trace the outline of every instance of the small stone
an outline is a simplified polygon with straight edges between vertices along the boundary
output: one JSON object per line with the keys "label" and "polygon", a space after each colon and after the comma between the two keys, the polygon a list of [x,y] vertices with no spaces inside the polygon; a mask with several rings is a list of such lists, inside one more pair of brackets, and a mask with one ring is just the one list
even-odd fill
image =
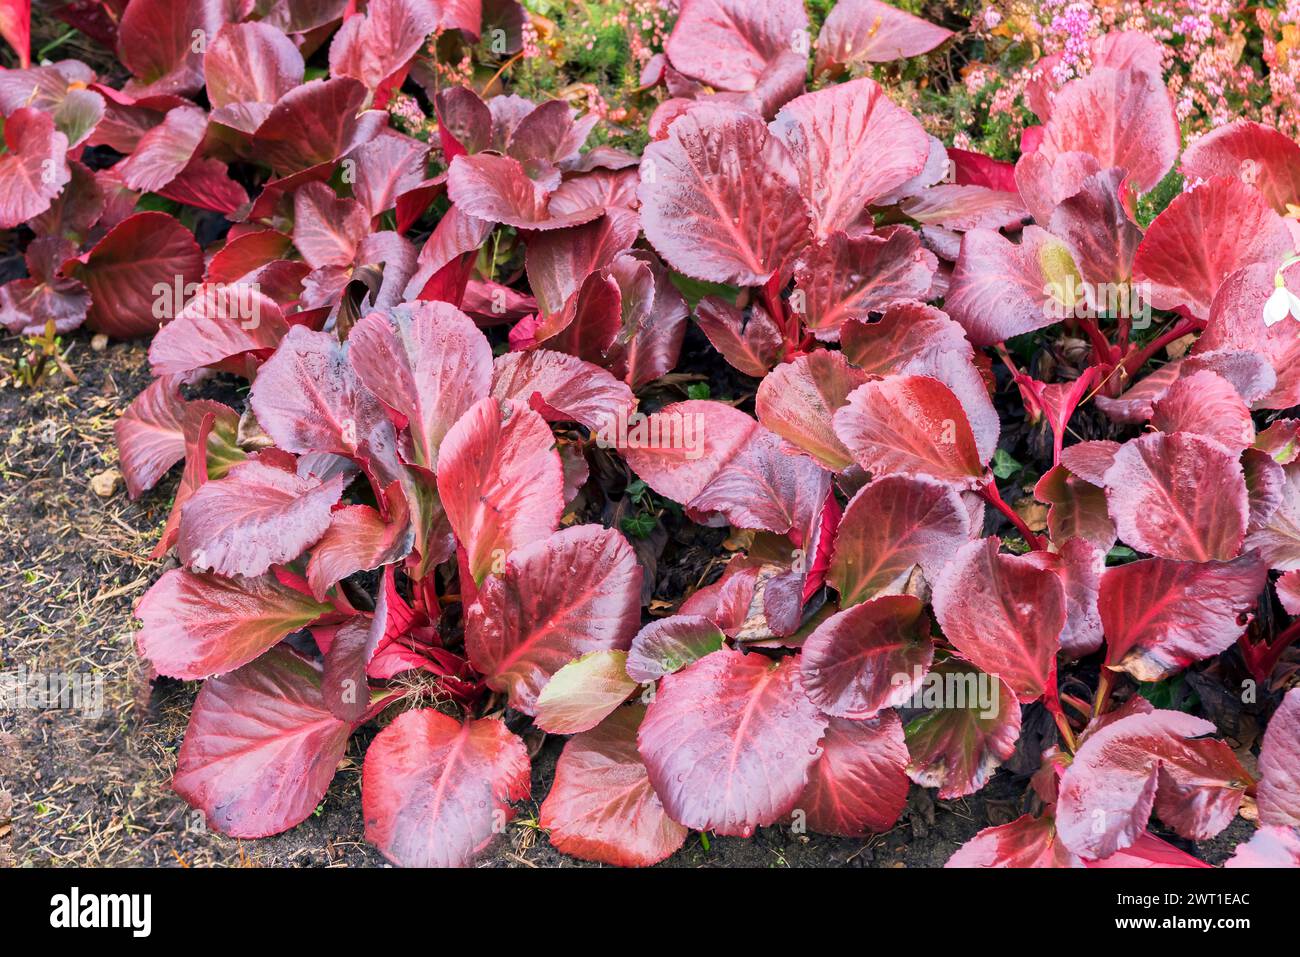
{"label": "small stone", "polygon": [[94,335],[91,341],[91,349],[96,352],[101,352],[106,349],[108,342],[107,334],[101,333]]}
{"label": "small stone", "polygon": [[110,468],[92,477],[90,484],[91,489],[98,497],[106,499],[114,494],[122,477],[118,469]]}

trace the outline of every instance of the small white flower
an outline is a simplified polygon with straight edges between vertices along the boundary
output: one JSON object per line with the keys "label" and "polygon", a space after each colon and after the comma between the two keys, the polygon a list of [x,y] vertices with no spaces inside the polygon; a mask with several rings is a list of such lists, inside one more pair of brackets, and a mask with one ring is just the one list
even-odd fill
{"label": "small white flower", "polygon": [[1300,298],[1286,288],[1283,273],[1287,267],[1300,260],[1300,257],[1292,256],[1283,262],[1275,276],[1275,289],[1266,301],[1263,311],[1264,324],[1270,327],[1283,320],[1289,315],[1300,322]]}

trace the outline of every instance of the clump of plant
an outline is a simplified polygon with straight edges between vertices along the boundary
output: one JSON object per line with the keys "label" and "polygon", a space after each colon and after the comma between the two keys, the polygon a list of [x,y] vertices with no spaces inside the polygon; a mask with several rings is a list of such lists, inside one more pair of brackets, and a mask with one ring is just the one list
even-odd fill
{"label": "clump of plant", "polygon": [[[1272,602],[1297,615],[1297,363],[1300,275],[1286,213],[1300,202],[1300,147],[1267,126],[1236,122],[1185,151],[1149,38],[1062,88],[1014,165],[940,143],[868,77],[829,83],[853,66],[919,55],[949,40],[950,31],[873,0],[845,0],[828,11],[813,45],[803,4],[687,0],[644,85],[665,88],[640,157],[588,140],[599,118],[569,105],[439,83],[427,94],[429,141],[394,131],[381,104],[414,91],[418,58],[524,16],[513,4],[484,5],[483,22],[433,18],[425,5],[383,0],[309,24],[278,14],[212,28],[204,53],[167,48],[137,10],[185,27],[208,8],[132,0],[119,26],[130,83],[114,91],[68,63],[0,75],[11,178],[55,168],[45,199],[0,192],[36,236],[27,249],[31,277],[0,289],[14,327],[83,320],[113,335],[149,335],[153,382],[117,424],[123,474],[137,496],[183,459],[185,470],[155,554],[177,557],[137,605],[139,650],[160,675],[203,682],[177,762],[175,788],[222,833],[251,838],[285,830],[312,814],[358,729],[379,726],[363,757],[362,800],[367,839],[399,865],[465,865],[502,832],[531,788],[529,731],[569,736],[538,819],[559,851],[608,864],[653,865],[682,846],[690,830],[742,836],[782,822],[849,837],[892,828],[914,783],[952,799],[975,793],[1019,750],[1029,767],[1023,818],[979,833],[950,863],[983,866],[1205,866],[1152,828],[1190,842],[1221,833],[1249,796],[1263,825],[1232,863],[1297,862],[1300,692],[1284,694],[1295,627],[1276,628]],[[1152,704],[1140,691],[1214,660],[1224,683],[1247,680],[1268,725],[1253,772],[1202,717]],[[733,530],[721,575],[652,616],[655,526],[664,517]],[[754,399],[726,403],[676,375],[691,320]],[[169,213],[131,211],[143,191],[222,215],[230,228],[206,249]],[[1177,167],[1190,185],[1142,229],[1134,210]],[[214,373],[250,382],[246,409],[192,395]],[[92,174],[70,144],[111,137],[126,158]],[[1048,511],[1036,528],[998,487],[1014,476]],[[1011,426],[1047,435],[1046,468],[1010,446]],[[1108,439],[1070,441],[1084,404],[1109,418]],[[327,75],[311,80],[303,49],[330,33]],[[1047,736],[1022,741],[1022,724],[1043,713]]]}

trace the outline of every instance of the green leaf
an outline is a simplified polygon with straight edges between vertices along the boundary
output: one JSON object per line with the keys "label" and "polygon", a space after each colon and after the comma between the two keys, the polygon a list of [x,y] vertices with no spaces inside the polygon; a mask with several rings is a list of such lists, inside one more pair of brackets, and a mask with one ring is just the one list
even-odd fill
{"label": "green leaf", "polygon": [[997,478],[1005,480],[1010,478],[1022,469],[1022,464],[1003,449],[999,448],[995,452],[992,463],[992,471]]}
{"label": "green leaf", "polygon": [[690,400],[708,400],[711,396],[711,391],[708,383],[692,383],[687,386],[687,395]]}
{"label": "green leaf", "polygon": [[657,520],[653,514],[644,512],[622,519],[621,524],[622,529],[627,535],[639,539],[649,538],[657,524]]}

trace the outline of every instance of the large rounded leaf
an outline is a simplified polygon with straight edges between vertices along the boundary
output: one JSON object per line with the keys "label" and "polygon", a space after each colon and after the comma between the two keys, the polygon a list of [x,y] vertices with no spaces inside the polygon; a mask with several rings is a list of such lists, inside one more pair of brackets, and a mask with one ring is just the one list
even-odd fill
{"label": "large rounded leaf", "polygon": [[949,659],[932,670],[916,702],[930,709],[907,724],[905,734],[910,759],[907,772],[912,781],[924,787],[935,787],[941,800],[969,795],[982,788],[998,765],[1012,757],[1021,728],[1021,711],[1014,694],[1006,683],[956,659]]}
{"label": "large rounded leaf", "polygon": [[517,399],[530,405],[549,421],[575,421],[595,431],[607,428],[622,416],[626,418],[636,401],[631,389],[604,369],[569,354],[545,349],[537,349],[526,352],[509,352],[492,361],[491,393],[500,400]]}
{"label": "large rounded leaf", "polygon": [[292,561],[324,534],[331,521],[331,510],[341,496],[345,478],[340,474],[322,483],[313,478],[304,478],[260,457],[235,464],[224,478],[205,483],[190,499],[182,514],[177,548],[184,564],[197,571],[212,571],[225,576],[257,576],[274,565]]}
{"label": "large rounded leaf", "polygon": [[817,38],[816,72],[820,73],[858,63],[883,63],[920,55],[933,49],[953,35],[951,31],[915,16],[881,0],[842,0],[834,5]]}
{"label": "large rounded leaf", "polygon": [[1300,336],[1295,335],[1295,327],[1289,320],[1267,326],[1263,320],[1266,302],[1277,292],[1276,277],[1280,271],[1285,289],[1293,294],[1300,293],[1300,262],[1279,270],[1277,263],[1258,263],[1233,272],[1220,285],[1211,305],[1208,325],[1194,347],[1193,358],[1209,353],[1236,352],[1252,353],[1266,358],[1276,374],[1275,386],[1266,394],[1252,399],[1255,408],[1284,409],[1300,402]]}
{"label": "large rounded leaf", "polygon": [[1300,689],[1293,688],[1287,694],[1271,718],[1262,743],[1259,759],[1260,781],[1256,792],[1260,822],[1265,825],[1285,825],[1293,828],[1300,827]]}
{"label": "large rounded leaf", "polygon": [[1300,205],[1300,146],[1291,138],[1275,129],[1248,119],[1238,119],[1232,123],[1216,128],[1194,142],[1184,152],[1180,164],[1182,172],[1188,181],[1209,180],[1217,176],[1236,177],[1256,188],[1279,214],[1287,215],[1289,205]]}
{"label": "large rounded leaf", "polygon": [[1255,439],[1255,428],[1248,408],[1235,388],[1223,377],[1207,368],[1184,375],[1174,382],[1164,394],[1153,403],[1152,425],[1165,433],[1188,432],[1202,435],[1234,451],[1241,451],[1252,445]]}
{"label": "large rounded leaf", "polygon": [[864,384],[850,394],[847,404],[833,415],[834,432],[862,468],[876,475],[921,473],[962,486],[974,486],[982,473],[982,465],[970,423],[960,401],[947,385],[930,376],[893,376]]}
{"label": "large rounded leaf", "polygon": [[474,404],[447,433],[439,454],[438,490],[450,524],[467,555],[467,567],[478,584],[515,549],[546,537],[555,529],[563,508],[563,469],[550,428],[537,413],[516,402],[502,404],[490,396]]}
{"label": "large rounded leaf", "polygon": [[798,660],[789,657],[778,664],[759,654],[720,649],[675,674],[665,676],[638,732],[638,746],[655,790],[671,818],[691,828],[749,837],[757,826],[775,823],[794,810],[807,782],[810,768],[822,752],[818,744],[828,723],[802,692]]}
{"label": "large rounded leaf", "polygon": [[909,595],[880,597],[855,605],[827,619],[805,640],[800,658],[804,688],[810,700],[828,715],[857,719],[873,717],[884,708],[901,705],[916,691],[933,658],[933,643],[930,637],[930,621],[918,599]]}
{"label": "large rounded leaf", "polygon": [[765,427],[805,451],[826,468],[841,471],[854,463],[852,457],[834,433],[832,419],[834,412],[847,403],[848,394],[868,380],[866,374],[850,365],[841,352],[826,350],[816,350],[789,363],[777,366],[760,384],[755,403],[758,419]]}
{"label": "large rounded leaf", "polygon": [[414,463],[435,471],[437,467],[439,445],[457,420],[478,401],[488,396],[491,379],[491,349],[486,339],[469,317],[447,302],[415,302],[385,310],[374,310],[362,318],[348,335],[350,359],[358,377],[382,401],[405,418],[411,433]]}
{"label": "large rounded leaf", "polygon": [[160,674],[190,680],[231,671],[252,660],[287,636],[331,609],[294,588],[281,584],[272,574],[253,579],[228,579],[208,574],[195,574],[179,568],[166,572],[139,601],[135,613],[144,625],[135,638],[141,654],[150,660]]}
{"label": "large rounded leaf", "polygon": [[838,231],[806,249],[797,262],[795,270],[796,288],[794,302],[802,301],[803,320],[809,330],[822,339],[835,340],[843,326],[850,319],[864,320],[900,301],[928,299],[934,282],[937,260],[933,253],[922,247],[918,234],[913,229],[897,226],[879,232],[852,236]]}
{"label": "large rounded leaf", "polygon": [[1132,844],[1146,828],[1153,805],[1163,822],[1185,837],[1202,840],[1212,837],[1232,822],[1250,779],[1226,744],[1206,736],[1216,731],[1212,722],[1179,712],[1159,710],[1127,716],[1095,731],[1083,742],[1060,781],[1057,821],[1061,838],[1071,850],[1087,859],[1104,858]]}
{"label": "large rounded leaf", "polygon": [[1075,290],[1082,290],[1082,281],[1068,245],[1035,225],[1025,228],[1021,242],[1016,245],[994,230],[976,229],[965,233],[944,307],[964,328],[973,345],[983,347],[1045,327],[1071,314],[1076,302]]}
{"label": "large rounded leaf", "polygon": [[261,22],[225,23],[206,49],[203,62],[208,100],[214,110],[228,105],[249,102],[271,104],[303,82],[304,60],[296,45],[284,32]]}
{"label": "large rounded leaf", "polygon": [[628,653],[626,665],[627,674],[635,681],[649,684],[723,647],[724,642],[723,633],[712,619],[703,615],[683,613],[647,624],[634,638]]}
{"label": "large rounded leaf", "polygon": [[971,534],[970,515],[957,492],[950,485],[921,476],[912,477],[902,475],[879,478],[861,489],[849,503],[840,522],[827,580],[839,593],[843,608],[884,592],[898,590],[917,564],[933,582],[958,548],[968,542]]}
{"label": "large rounded leaf", "polygon": [[1054,539],[1058,548],[1057,553],[1044,550],[1031,551],[1023,557],[1035,566],[1053,572],[1061,582],[1065,596],[1066,620],[1060,636],[1061,651],[1073,658],[1079,658],[1095,652],[1103,642],[1102,622],[1098,609],[1098,594],[1104,570],[1106,553],[1110,546],[1103,548],[1085,539],[1062,536]]}
{"label": "large rounded leaf", "polygon": [[536,713],[538,695],[553,675],[574,658],[595,650],[627,649],[639,623],[641,569],[631,548],[619,532],[590,525],[569,528],[513,552],[506,561],[504,571],[485,580],[478,603],[469,609],[466,625],[466,648],[471,661],[492,689],[509,692],[511,706],[530,714]]}
{"label": "large rounded leaf", "polygon": [[[158,295],[157,287],[169,291],[199,282],[203,272],[203,257],[192,233],[171,216],[160,212],[142,212],[128,217],[113,228],[86,254],[65,264],[64,271],[84,283],[93,298],[86,322],[91,328],[119,338],[153,333],[167,315],[161,307],[167,299]],[[172,295],[171,316],[181,311],[183,297]]]}
{"label": "large rounded leaf", "polygon": [[1083,861],[1064,846],[1057,835],[1054,818],[1049,813],[1037,818],[1027,814],[1010,823],[984,829],[960,847],[944,866],[950,868],[1041,868],[1084,867]]}
{"label": "large rounded leaf", "polygon": [[929,152],[929,140],[917,119],[894,103],[874,80],[862,78],[800,96],[783,107],[771,124],[774,135],[786,144],[798,174],[801,191],[810,209],[812,230],[819,240],[855,225],[868,205],[922,172]]}
{"label": "large rounded leaf", "polygon": [[755,113],[709,104],[698,106],[672,124],[667,139],[651,143],[643,153],[639,194],[644,232],[657,251],[678,271],[698,279],[740,285],[761,285],[791,260],[793,252],[806,240],[806,213],[798,190],[798,174],[786,148]]}
{"label": "large rounded leaf", "polygon": [[194,430],[204,414],[213,413],[220,431],[234,437],[239,417],[228,407],[210,400],[185,401],[180,396],[176,377],[166,376],[155,380],[133,400],[114,427],[121,466],[129,495],[134,499],[153,486],[161,476],[185,455],[187,430]]}
{"label": "large rounded leaf", "polygon": [[669,818],[650,781],[635,742],[646,708],[639,704],[618,709],[594,729],[575,736],[567,744],[556,765],[554,781],[540,811],[539,824],[550,832],[550,842],[558,851],[583,859],[620,866],[648,866],[663,860],[683,845],[688,829]]}
{"label": "large rounded leaf", "polygon": [[1156,558],[1110,568],[1103,574],[1098,602],[1107,644],[1106,665],[1127,672],[1140,681],[1159,681],[1192,663],[1224,652],[1240,637],[1267,579],[1267,565],[1252,553],[1230,562],[1182,562]]}
{"label": "large rounded leaf", "polygon": [[461,722],[428,708],[402,714],[370,743],[363,770],[362,793],[366,838],[396,865],[414,867],[464,867],[500,833],[515,814],[509,803],[524,799],[530,791],[530,763],[524,743],[495,718]]}
{"label": "large rounded leaf", "polygon": [[798,809],[806,812],[808,828],[818,833],[854,837],[870,832],[883,832],[893,827],[906,804],[909,782],[905,769],[909,758],[901,722],[895,712],[888,711],[873,719],[859,721],[831,718],[821,743],[823,753],[813,766],[807,786],[798,803]]}
{"label": "large rounded leaf", "polygon": [[67,160],[68,138],[56,129],[54,120],[49,114],[30,108],[21,108],[10,114],[5,121],[4,138],[7,152],[0,157],[0,228],[11,229],[45,212],[71,179],[72,173]]}
{"label": "large rounded leaf", "polygon": [[1021,557],[999,553],[1000,539],[992,537],[969,543],[956,554],[935,585],[933,603],[936,617],[948,640],[966,658],[982,670],[1001,677],[1025,703],[1055,689],[1055,667],[1060,635],[1065,623],[1066,603],[1064,588],[1056,575]]}
{"label": "large rounded leaf", "polygon": [[274,650],[234,672],[205,682],[197,697],[177,760],[173,786],[184,799],[204,813],[207,825],[228,836],[243,838],[264,837],[291,828],[311,815],[324,795],[346,748],[353,725],[332,715],[322,696],[320,669],[286,648]]}
{"label": "large rounded leaf", "polygon": [[746,447],[760,427],[753,418],[727,404],[705,400],[689,400],[669,405],[648,416],[629,419],[601,432],[597,439],[603,447],[613,447],[622,455],[634,472],[659,494],[683,504],[688,503],[704,490],[721,469]]}
{"label": "large rounded leaf", "polygon": [[1122,540],[1132,547],[1159,557],[1197,561],[1233,559],[1239,553],[1248,521],[1248,496],[1242,468],[1237,458],[1219,444],[1197,435],[1152,433],[1123,444],[1104,476],[1110,512]]}
{"label": "large rounded leaf", "polygon": [[770,0],[759,5],[745,0],[692,0],[683,5],[675,26],[665,45],[665,50],[675,69],[716,88],[731,91],[747,91],[755,88],[772,62],[783,52],[788,51],[800,33],[807,34],[808,18],[800,0]]}
{"label": "large rounded leaf", "polygon": [[1165,310],[1183,306],[1196,318],[1208,319],[1215,295],[1223,281],[1234,271],[1257,263],[1275,267],[1294,249],[1294,242],[1282,218],[1271,209],[1261,194],[1235,178],[1216,177],[1188,192],[1178,195],[1152,223],[1138,249],[1134,263],[1135,278],[1151,284],[1151,305]]}

